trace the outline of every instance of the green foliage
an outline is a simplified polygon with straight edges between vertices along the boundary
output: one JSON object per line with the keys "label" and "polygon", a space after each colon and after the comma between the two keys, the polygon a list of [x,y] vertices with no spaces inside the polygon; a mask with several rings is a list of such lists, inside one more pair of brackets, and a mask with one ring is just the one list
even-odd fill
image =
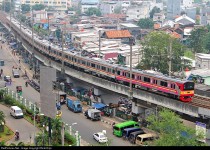
{"label": "green foliage", "polygon": [[204,40],[204,46],[208,53],[210,52],[210,32],[208,32],[205,37]]}
{"label": "green foliage", "polygon": [[193,48],[193,52],[196,53],[201,53],[205,52],[204,45],[205,37],[207,33],[207,31],[206,33],[207,29],[203,27],[199,27],[201,28],[198,28],[192,31],[191,34],[188,39],[189,41],[189,47],[192,48]]}
{"label": "green foliage", "polygon": [[30,5],[28,4],[22,4],[21,7],[22,12],[25,13],[29,12],[30,10]]}
{"label": "green foliage", "polygon": [[160,9],[161,8],[159,8],[155,6],[156,7],[152,7],[154,8],[150,11],[149,15],[150,13],[150,18],[152,19],[155,13],[160,13],[161,12]]}
{"label": "green foliage", "polygon": [[3,4],[2,2],[2,7],[4,11],[5,9],[5,12],[9,13],[11,8],[10,2],[5,2],[5,0]]}
{"label": "green foliage", "polygon": [[32,6],[32,9],[35,10],[44,10],[45,9],[45,5],[41,4],[36,4]]}
{"label": "green foliage", "polygon": [[122,8],[121,6],[117,6],[119,7],[115,7],[114,12],[114,13],[119,14],[121,14]]}
{"label": "green foliage", "polygon": [[138,64],[138,68],[145,70],[146,69],[154,69],[163,73],[166,74],[168,73],[168,66],[169,58],[168,56],[170,55],[169,48],[170,38],[171,38],[172,44],[171,56],[172,62],[172,72],[175,71],[177,71],[181,69],[181,65],[177,65],[180,64],[181,60],[180,56],[183,56],[184,54],[184,49],[183,47],[178,40],[170,37],[170,35],[164,32],[160,31],[155,31],[150,33],[143,39],[145,40],[141,42],[142,46],[143,54],[143,58],[139,65]]}
{"label": "green foliage", "polygon": [[64,141],[68,143],[68,145],[76,146],[76,139],[71,135],[67,132],[65,132],[64,137],[65,140]]}
{"label": "green foliage", "polygon": [[14,100],[11,96],[6,95],[4,99],[4,103],[8,105],[12,105],[16,102]]}
{"label": "green foliage", "polygon": [[140,28],[145,29],[153,29],[154,25],[154,23],[152,19],[148,18],[143,18],[145,19],[140,19],[137,24]]}
{"label": "green foliage", "polygon": [[0,111],[0,125],[2,125],[2,122],[5,123],[5,116],[3,112],[4,111]]}
{"label": "green foliage", "polygon": [[4,100],[3,99],[4,94],[4,90],[0,90],[0,101]]}
{"label": "green foliage", "polygon": [[0,146],[6,146],[5,141],[0,141]]}
{"label": "green foliage", "polygon": [[195,59],[195,56],[191,50],[185,50],[184,52],[184,56],[189,57],[187,58]]}
{"label": "green foliage", "polygon": [[56,118],[57,119],[53,119],[52,122],[52,129],[53,131],[52,136],[52,140],[54,144],[56,143],[60,143],[61,141],[61,133],[62,123],[60,119]]}
{"label": "green foliage", "polygon": [[91,7],[92,8],[88,8],[88,9],[85,13],[89,16],[96,15],[97,16],[101,16],[101,11],[99,9]]}
{"label": "green foliage", "polygon": [[[158,114],[157,116],[153,115],[151,115],[146,119],[149,123],[148,129],[149,128],[156,131],[160,133],[159,138],[160,139],[155,140],[154,143],[155,146],[197,146],[206,145],[204,144],[200,144],[197,140],[195,129],[188,127],[184,126],[184,124],[180,122],[180,117],[170,110],[165,108],[163,108]],[[183,136],[182,132],[186,133],[186,136]]]}
{"label": "green foliage", "polygon": [[196,7],[196,15],[200,15],[200,7]]}
{"label": "green foliage", "polygon": [[61,29],[59,28],[57,29],[56,29],[55,33],[58,40],[61,38]]}

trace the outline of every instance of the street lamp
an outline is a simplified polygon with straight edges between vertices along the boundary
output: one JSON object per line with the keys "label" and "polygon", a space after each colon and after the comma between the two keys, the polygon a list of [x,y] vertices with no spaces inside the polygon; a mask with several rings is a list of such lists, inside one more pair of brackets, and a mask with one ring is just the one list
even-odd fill
{"label": "street lamp", "polygon": [[133,41],[134,41],[133,37],[131,37],[129,38],[130,50],[130,92],[129,90],[130,94],[129,97],[132,102],[133,97],[133,93],[132,84],[132,51]]}

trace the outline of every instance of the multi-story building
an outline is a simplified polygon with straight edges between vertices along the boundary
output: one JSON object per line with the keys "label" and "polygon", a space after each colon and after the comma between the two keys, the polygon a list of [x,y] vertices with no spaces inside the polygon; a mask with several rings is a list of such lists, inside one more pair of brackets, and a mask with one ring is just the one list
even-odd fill
{"label": "multi-story building", "polygon": [[182,7],[187,8],[188,7],[192,7],[193,5],[193,0],[182,0],[181,3]]}
{"label": "multi-story building", "polygon": [[103,15],[115,13],[114,12],[116,4],[116,2],[102,2],[100,6],[100,10],[102,14]]}
{"label": "multi-story building", "polygon": [[87,11],[89,7],[90,8],[99,8],[99,0],[81,0],[81,12],[83,13]]}
{"label": "multi-story building", "polygon": [[130,6],[127,11],[126,14],[127,17],[126,20],[138,20],[142,18],[147,18],[149,17],[150,7],[150,3],[146,2],[142,2],[138,3],[138,2],[136,3],[132,3],[134,4]]}
{"label": "multi-story building", "polygon": [[168,20],[172,19],[172,21],[175,17],[180,15],[181,9],[181,0],[167,0],[167,18]]}
{"label": "multi-story building", "polygon": [[35,0],[37,1],[31,0],[22,0],[22,2],[20,3],[25,4],[33,5],[38,4],[42,4],[48,7],[52,7],[56,10],[59,11],[63,11],[67,10],[67,4],[68,6],[71,1],[72,0]]}

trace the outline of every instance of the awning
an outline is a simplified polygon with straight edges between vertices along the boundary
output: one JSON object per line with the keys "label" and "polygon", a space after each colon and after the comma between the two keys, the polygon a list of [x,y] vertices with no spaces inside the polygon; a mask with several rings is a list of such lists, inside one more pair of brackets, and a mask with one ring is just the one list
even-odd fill
{"label": "awning", "polygon": [[102,103],[95,103],[94,102],[93,107],[97,109],[101,109],[105,107],[106,107],[106,105]]}

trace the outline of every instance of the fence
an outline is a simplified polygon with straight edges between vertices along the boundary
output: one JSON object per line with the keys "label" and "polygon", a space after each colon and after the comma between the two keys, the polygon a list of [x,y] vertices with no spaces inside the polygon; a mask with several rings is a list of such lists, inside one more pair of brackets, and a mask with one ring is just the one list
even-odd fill
{"label": "fence", "polygon": [[[12,98],[20,103],[27,108],[33,111],[34,111],[34,105],[38,111],[41,112],[39,107],[35,104],[37,103],[34,103],[28,100],[21,96],[17,93],[11,90],[6,87],[5,86],[4,92],[5,90],[5,94],[6,94],[12,97]],[[80,146],[81,136],[80,136],[78,131],[74,130],[72,127],[73,123],[72,125],[69,125],[63,122],[64,124],[64,128],[66,132],[67,132],[75,138],[77,142],[76,146]]]}

